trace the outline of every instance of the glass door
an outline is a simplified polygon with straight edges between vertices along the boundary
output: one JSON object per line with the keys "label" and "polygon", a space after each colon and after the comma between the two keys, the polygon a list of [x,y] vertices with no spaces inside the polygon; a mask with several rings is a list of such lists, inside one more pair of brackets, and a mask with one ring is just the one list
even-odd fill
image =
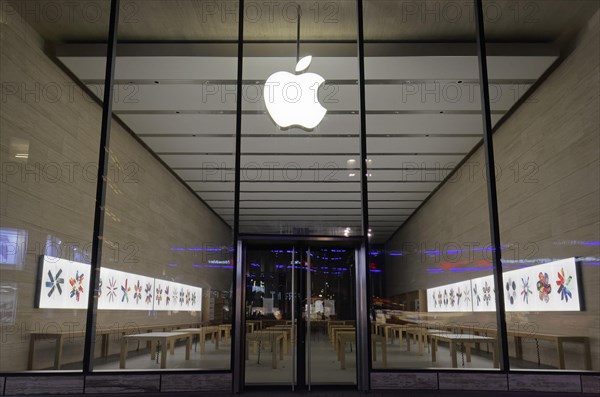
{"label": "glass door", "polygon": [[334,245],[282,244],[251,244],[245,247],[246,277],[245,321],[245,385],[289,385],[292,390],[310,390],[312,386],[325,385],[356,385],[356,334],[355,330],[356,308],[355,279],[356,254],[354,248],[338,247]]}

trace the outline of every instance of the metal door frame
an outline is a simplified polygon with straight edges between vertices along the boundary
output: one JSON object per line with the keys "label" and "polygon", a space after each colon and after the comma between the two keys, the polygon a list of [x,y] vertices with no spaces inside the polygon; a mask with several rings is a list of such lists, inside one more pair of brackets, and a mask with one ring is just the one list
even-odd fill
{"label": "metal door frame", "polygon": [[[367,250],[365,246],[363,237],[355,237],[343,238],[324,236],[290,236],[268,235],[242,235],[236,242],[237,252],[235,272],[235,300],[233,332],[234,337],[232,361],[233,377],[233,393],[242,393],[245,389],[245,332],[246,328],[245,313],[246,288],[245,284],[246,272],[246,252],[249,243],[260,241],[297,246],[304,246],[308,248],[315,242],[322,242],[341,243],[349,246],[355,250],[355,284],[356,310],[356,325],[357,337],[356,344],[357,382],[356,389],[364,391],[368,390],[369,366],[369,338],[370,340],[367,294]],[[311,390],[310,378],[307,390]],[[297,376],[294,372],[292,380]],[[293,367],[297,373],[298,368]],[[298,387],[292,387],[292,391]]]}

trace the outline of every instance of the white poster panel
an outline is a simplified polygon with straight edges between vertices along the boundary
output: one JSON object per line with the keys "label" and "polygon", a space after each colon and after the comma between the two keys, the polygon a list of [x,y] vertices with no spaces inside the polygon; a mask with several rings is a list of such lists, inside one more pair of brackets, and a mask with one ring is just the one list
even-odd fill
{"label": "white poster panel", "polygon": [[88,305],[90,266],[86,264],[49,256],[42,256],[39,274],[38,294],[37,307],[41,308],[76,309],[86,309]]}
{"label": "white poster panel", "polygon": [[153,305],[152,297],[153,291],[154,279],[149,277],[102,267],[100,271],[100,276],[98,292],[98,308],[102,310],[153,310]]}
{"label": "white poster panel", "polygon": [[160,279],[155,279],[154,296],[154,310],[159,311],[193,311],[200,312],[202,308],[202,288]]}
{"label": "white poster panel", "polygon": [[503,284],[505,295],[505,305],[507,311],[580,311],[580,296],[575,257],[503,273]]}
{"label": "white poster panel", "polygon": [[495,296],[494,281],[493,274],[488,276],[482,277],[471,280],[471,294],[473,311],[478,312],[486,312],[495,311],[496,307]]}
{"label": "white poster panel", "polygon": [[471,284],[470,280],[449,284],[427,290],[428,304],[428,312],[468,312],[472,311],[472,303]]}

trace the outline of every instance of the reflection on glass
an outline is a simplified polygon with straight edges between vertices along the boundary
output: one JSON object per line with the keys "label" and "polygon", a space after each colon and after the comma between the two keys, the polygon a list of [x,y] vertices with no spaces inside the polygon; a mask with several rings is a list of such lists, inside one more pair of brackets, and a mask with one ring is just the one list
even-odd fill
{"label": "reflection on glass", "polygon": [[[566,2],[515,2],[516,9],[529,12],[521,16],[536,23],[523,23],[523,19],[505,19],[501,27],[488,16],[485,21],[486,43],[490,47],[500,40],[514,48],[533,42],[544,43],[546,56],[542,58],[540,46],[529,44],[532,50],[525,59],[489,73],[497,79],[500,74],[529,77],[529,84],[540,78],[534,71],[547,69],[544,58],[559,61],[539,85],[525,94],[527,100],[511,107],[513,112],[493,134],[495,155],[503,270],[502,285],[505,296],[510,368],[514,370],[555,370],[598,371],[600,367],[600,346],[598,292],[600,248],[598,225],[599,203],[598,178],[598,152],[600,123],[598,119],[598,84],[597,73],[598,67],[599,3],[578,0]],[[497,6],[497,2],[484,0],[482,5],[488,9]]]}
{"label": "reflection on glass", "polygon": [[355,250],[337,246],[315,246],[306,248],[274,245],[270,246],[249,246],[246,251],[246,357],[245,364],[246,384],[267,384],[288,385],[304,389],[310,385],[343,384],[352,385],[356,383],[356,352],[354,273],[355,269]]}

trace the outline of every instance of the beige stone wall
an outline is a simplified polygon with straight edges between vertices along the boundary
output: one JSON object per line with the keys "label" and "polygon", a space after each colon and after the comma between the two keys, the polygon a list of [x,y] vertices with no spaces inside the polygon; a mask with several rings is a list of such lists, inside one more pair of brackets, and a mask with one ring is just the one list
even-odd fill
{"label": "beige stone wall", "polygon": [[[0,286],[3,291],[16,291],[16,305],[3,293],[2,316],[6,321],[0,328],[0,371],[26,370],[30,331],[85,329],[86,310],[43,310],[34,308],[38,257],[48,248],[48,254],[76,260],[90,260],[96,184],[95,178],[102,108],[88,97],[43,51],[44,43],[38,34],[14,13],[2,13],[0,22],[1,46],[0,76],[2,81],[0,117],[0,160],[2,167],[0,198],[0,227],[21,230],[27,232],[27,246],[22,248],[25,262],[20,266],[0,265]],[[231,245],[231,230],[188,190],[133,137],[117,123],[113,121],[110,151],[110,179],[106,202],[105,242],[102,266],[203,287],[207,299],[210,290],[230,291],[233,272],[229,269],[209,269],[192,265],[207,263],[207,259],[228,259],[228,253],[209,256],[203,251],[172,251],[178,247],[212,248]],[[102,311],[98,316],[98,324],[105,326],[119,326],[132,322],[140,325],[197,322],[201,320],[199,313]],[[83,338],[66,338],[62,361],[69,363],[80,361],[83,353]],[[52,366],[53,342],[43,340],[36,348],[36,369]],[[60,252],[47,242],[61,240]],[[28,151],[28,159],[16,158],[15,154]],[[112,339],[112,353],[117,350],[117,341]],[[202,319],[208,319],[208,313],[202,313]],[[12,320],[13,307],[17,312]]]}
{"label": "beige stone wall", "polygon": [[[600,129],[599,102],[600,14],[596,13],[581,32],[575,49],[537,89],[529,100],[520,106],[494,134],[494,145],[497,167],[502,173],[498,179],[498,197],[503,258],[508,266],[514,260],[550,260],[575,256],[596,258],[581,266],[581,280],[585,308],[582,312],[508,313],[508,323],[540,332],[588,336],[591,340],[594,371],[600,369],[600,269],[598,265],[599,247],[581,243],[600,240],[599,149]],[[422,250],[465,248],[474,241],[481,247],[490,243],[485,180],[481,173],[484,167],[484,152],[479,148],[459,171],[454,181],[444,185],[401,229],[387,245],[388,250],[406,250],[410,253],[403,257],[388,257],[387,295],[391,296],[420,288],[427,288],[490,274],[492,270],[431,273],[427,269],[456,265],[465,260],[469,262],[480,260],[484,268],[491,258],[481,252],[436,256],[423,255]],[[492,313],[464,316],[434,315],[437,320],[486,323],[495,321]],[[566,355],[568,369],[583,369],[581,346],[568,344]],[[543,364],[556,365],[556,350],[552,343],[541,342],[541,360]],[[535,344],[530,340],[525,346],[525,360],[537,362]]]}

